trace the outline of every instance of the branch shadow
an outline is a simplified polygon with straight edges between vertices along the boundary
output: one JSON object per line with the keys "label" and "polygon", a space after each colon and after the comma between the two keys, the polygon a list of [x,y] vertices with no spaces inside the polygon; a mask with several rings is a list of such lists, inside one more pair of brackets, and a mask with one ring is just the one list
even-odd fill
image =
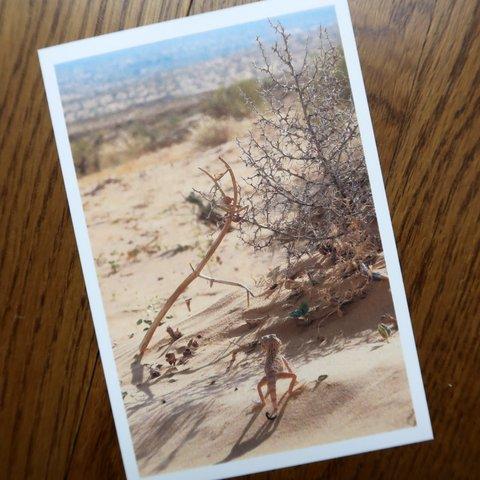
{"label": "branch shadow", "polygon": [[[155,469],[159,471],[167,468],[170,464],[184,447],[188,448],[188,441],[192,441],[199,433],[199,429],[210,411],[213,400],[200,405],[191,401],[187,402],[184,409],[180,412],[165,411],[166,406],[161,406],[152,413],[152,419],[151,428],[145,430],[143,426],[139,426],[140,431],[134,431],[135,442],[135,451],[138,458],[141,463],[148,463],[152,461],[156,464]],[[170,436],[177,431],[185,432],[182,435],[183,439],[178,447],[171,450],[167,456],[161,455],[160,451],[165,444],[168,443]],[[151,447],[156,444],[156,448]]]}

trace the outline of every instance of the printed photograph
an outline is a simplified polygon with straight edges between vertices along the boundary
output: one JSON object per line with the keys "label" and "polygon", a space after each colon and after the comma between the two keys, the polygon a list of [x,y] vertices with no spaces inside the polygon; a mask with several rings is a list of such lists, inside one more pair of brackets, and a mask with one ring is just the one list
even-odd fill
{"label": "printed photograph", "polygon": [[386,266],[335,8],[325,6],[147,44],[58,64],[55,69],[125,409],[140,474],[146,476],[247,459],[412,427],[416,422]]}

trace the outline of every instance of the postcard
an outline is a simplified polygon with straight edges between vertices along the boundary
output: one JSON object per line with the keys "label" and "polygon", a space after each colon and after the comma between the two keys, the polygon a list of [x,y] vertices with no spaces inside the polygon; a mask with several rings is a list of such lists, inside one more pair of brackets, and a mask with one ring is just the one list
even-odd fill
{"label": "postcard", "polygon": [[246,5],[73,42],[38,51],[73,224],[126,474],[129,479],[220,479],[432,439],[432,431],[387,202],[347,1],[343,0],[275,0]]}

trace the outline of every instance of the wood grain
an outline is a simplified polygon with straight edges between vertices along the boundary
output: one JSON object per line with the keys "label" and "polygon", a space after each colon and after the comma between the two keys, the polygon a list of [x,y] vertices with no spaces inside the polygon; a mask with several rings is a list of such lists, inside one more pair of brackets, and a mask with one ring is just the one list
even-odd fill
{"label": "wood grain", "polygon": [[[479,304],[480,190],[479,140],[480,120],[480,1],[440,0],[356,0],[350,2],[354,26],[398,244],[436,441],[247,477],[252,479],[439,478],[473,478],[480,469],[480,424],[478,412],[480,393]],[[93,330],[36,55],[37,48],[245,2],[224,1],[94,0],[1,0],[0,7],[0,299],[1,316],[0,333],[0,478],[12,479],[39,478],[123,478],[124,475]]]}

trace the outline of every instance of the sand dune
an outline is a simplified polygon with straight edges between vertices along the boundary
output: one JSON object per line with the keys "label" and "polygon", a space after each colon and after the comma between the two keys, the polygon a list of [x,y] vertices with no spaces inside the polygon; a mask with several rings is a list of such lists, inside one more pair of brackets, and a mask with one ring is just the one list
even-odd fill
{"label": "sand dune", "polygon": [[[397,333],[386,344],[376,331],[383,314],[394,314],[388,281],[371,282],[366,297],[349,304],[341,317],[334,315],[321,325],[299,326],[288,317],[289,305],[280,302],[273,308],[267,307],[269,300],[257,296],[247,307],[245,293],[234,287],[210,284],[199,278],[172,309],[155,336],[152,347],[140,361],[134,359],[144,331],[164,300],[189,271],[189,263],[200,259],[215,231],[197,221],[195,207],[184,200],[193,187],[206,188],[209,182],[195,167],[216,169],[216,156],[221,153],[241,176],[248,173],[236,157],[233,145],[229,143],[195,156],[193,147],[187,143],[157,152],[125,165],[83,178],[81,184],[87,218],[125,403],[141,474],[171,471],[315,445],[410,426],[415,422]],[[248,353],[239,353],[229,370],[232,349],[273,331],[284,343],[286,356],[297,371],[300,382],[293,396],[285,396],[287,384],[280,384],[281,407],[278,418],[272,422],[255,408],[256,384],[263,374],[263,356],[258,348]],[[256,254],[249,252],[232,231],[205,272],[220,278],[241,280],[256,292],[261,292],[261,278],[283,260],[279,252]],[[200,344],[185,364],[170,368],[165,361],[165,352],[173,352],[180,356],[190,337]],[[180,329],[184,336],[173,345],[165,331],[166,324]],[[150,366],[160,364],[159,376],[151,377]],[[192,312],[188,311],[183,300],[192,297]],[[258,321],[257,327],[250,327],[245,320]]]}

